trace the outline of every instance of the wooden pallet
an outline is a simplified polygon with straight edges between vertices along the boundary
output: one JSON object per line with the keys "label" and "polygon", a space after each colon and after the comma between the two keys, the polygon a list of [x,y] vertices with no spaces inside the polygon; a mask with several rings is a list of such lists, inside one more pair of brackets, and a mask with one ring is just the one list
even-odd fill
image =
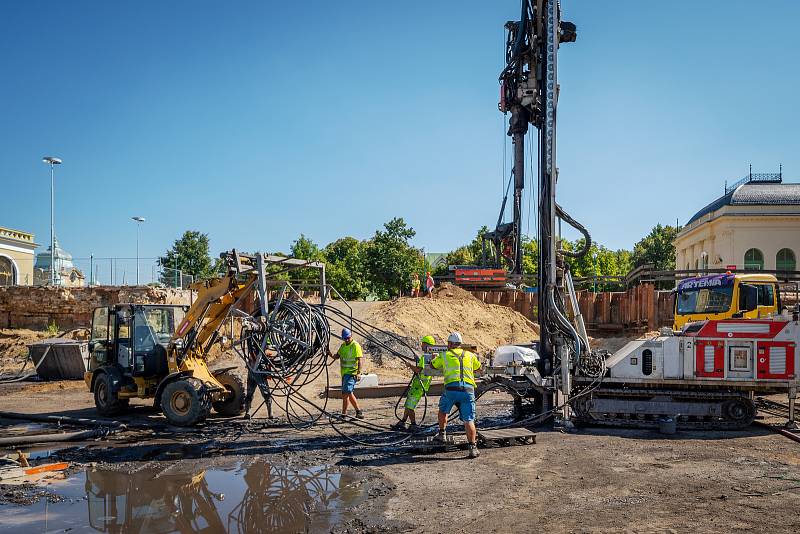
{"label": "wooden pallet", "polygon": [[[456,449],[467,444],[463,438],[463,434],[452,434],[448,433],[444,443],[433,440],[433,436],[428,436],[417,439],[411,440],[409,444],[414,451],[421,452],[442,452]],[[455,437],[458,436],[458,441]]]}
{"label": "wooden pallet", "polygon": [[[478,430],[477,435],[478,447],[486,447],[491,445],[508,446],[515,444],[536,444],[536,434],[525,428],[519,427],[493,430]],[[467,443],[463,433],[447,433],[445,444],[434,440],[432,435],[413,440],[409,444],[413,450],[421,452],[444,452],[465,447]]]}
{"label": "wooden pallet", "polygon": [[479,446],[486,446],[491,443],[495,443],[504,446],[510,446],[515,442],[518,444],[536,444],[536,434],[526,428],[517,427],[515,428],[509,428],[493,430],[478,430],[477,437]]}

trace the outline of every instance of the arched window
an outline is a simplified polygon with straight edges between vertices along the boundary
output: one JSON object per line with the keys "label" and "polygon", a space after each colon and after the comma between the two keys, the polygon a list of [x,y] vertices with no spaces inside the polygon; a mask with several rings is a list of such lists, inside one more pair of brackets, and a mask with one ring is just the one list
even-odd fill
{"label": "arched window", "polygon": [[796,270],[796,258],[794,252],[790,249],[784,248],[779,250],[776,256],[776,269],[780,271],[792,271]]}
{"label": "arched window", "polygon": [[752,249],[747,250],[744,256],[744,268],[752,270],[763,270],[764,266],[764,258],[763,254],[760,250],[755,248],[750,248]]}
{"label": "arched window", "polygon": [[16,284],[16,274],[15,270],[14,265],[10,259],[4,256],[0,256],[0,286],[11,286]]}

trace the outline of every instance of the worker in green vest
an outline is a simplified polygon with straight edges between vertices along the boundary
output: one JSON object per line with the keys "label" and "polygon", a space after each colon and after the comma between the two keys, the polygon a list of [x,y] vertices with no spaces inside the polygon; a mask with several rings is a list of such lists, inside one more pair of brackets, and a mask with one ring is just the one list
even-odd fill
{"label": "worker in green vest", "polygon": [[343,343],[333,358],[340,360],[340,365],[342,381],[341,391],[342,399],[342,415],[346,415],[348,408],[351,403],[356,412],[356,418],[363,419],[364,417],[354,393],[357,378],[361,373],[363,352],[359,343],[353,340],[351,331],[344,327],[342,334]]}
{"label": "worker in green vest", "polygon": [[458,406],[461,420],[464,424],[468,444],[469,458],[476,458],[480,455],[477,446],[477,434],[474,421],[475,417],[475,372],[481,368],[480,362],[475,354],[460,347],[463,341],[460,333],[454,332],[448,336],[448,350],[432,360],[431,364],[433,368],[442,370],[444,390],[440,398],[438,417],[439,432],[434,436],[434,440],[443,444],[446,440],[446,426],[449,413],[454,405]]}
{"label": "worker in green vest", "polygon": [[[432,378],[430,375],[425,374],[425,353],[429,352],[431,347],[435,346],[435,341],[432,336],[426,335],[421,340],[423,354],[418,357],[414,365],[404,361],[405,365],[407,366],[415,373],[408,388],[404,408],[404,413],[402,419],[397,423],[392,425],[392,429],[397,430],[407,430],[411,432],[416,432],[418,428],[415,415],[415,410],[419,402],[423,396],[429,389]],[[405,422],[410,419],[410,426],[406,429]]]}

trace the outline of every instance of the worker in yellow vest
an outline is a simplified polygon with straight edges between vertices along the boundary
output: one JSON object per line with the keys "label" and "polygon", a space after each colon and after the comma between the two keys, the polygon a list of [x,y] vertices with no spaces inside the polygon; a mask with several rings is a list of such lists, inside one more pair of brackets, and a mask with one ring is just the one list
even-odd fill
{"label": "worker in yellow vest", "polygon": [[448,350],[432,360],[431,364],[433,368],[442,370],[444,390],[440,398],[438,417],[439,432],[434,436],[434,440],[442,443],[446,442],[446,427],[448,414],[454,405],[458,406],[462,422],[463,420],[468,444],[469,458],[476,458],[480,455],[477,446],[477,434],[474,421],[475,417],[475,372],[480,369],[481,364],[476,355],[460,347],[463,341],[460,333],[454,332],[448,336]]}
{"label": "worker in yellow vest", "polygon": [[344,341],[337,352],[332,358],[340,360],[340,364],[342,383],[341,389],[342,401],[342,415],[346,415],[348,408],[351,403],[356,412],[356,418],[363,419],[364,417],[354,393],[357,378],[361,373],[363,352],[359,343],[353,340],[351,330],[344,328],[341,336]]}
{"label": "worker in yellow vest", "polygon": [[[415,410],[422,397],[429,389],[432,377],[425,373],[425,354],[419,356],[414,365],[404,361],[404,362],[415,374],[411,382],[407,391],[403,417],[398,423],[392,425],[392,429],[396,430],[407,430],[415,433],[418,429],[415,416]],[[424,353],[428,352],[436,343],[434,337],[427,335],[421,339],[422,348]],[[410,426],[406,429],[405,422],[410,418]]]}

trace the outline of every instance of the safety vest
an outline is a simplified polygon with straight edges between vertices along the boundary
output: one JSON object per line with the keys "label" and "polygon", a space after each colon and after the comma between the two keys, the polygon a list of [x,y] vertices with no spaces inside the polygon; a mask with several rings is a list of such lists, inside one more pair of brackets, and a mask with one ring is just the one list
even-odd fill
{"label": "safety vest", "polygon": [[338,351],[338,354],[340,358],[341,375],[349,374],[350,375],[355,375],[357,368],[357,359],[362,356],[362,350],[358,342],[353,341],[349,344],[342,344]]}
{"label": "safety vest", "polygon": [[424,391],[428,391],[430,384],[432,380],[432,376],[425,374],[425,359],[424,355],[420,355],[417,362],[417,367],[422,369],[417,377],[415,374],[412,385],[412,388],[417,385],[421,386]]}
{"label": "safety vest", "polygon": [[476,355],[463,349],[458,348],[450,350],[448,350],[441,356],[443,364],[442,369],[444,378],[443,382],[445,386],[454,382],[461,382],[476,388],[474,374],[473,359],[477,359]]}

